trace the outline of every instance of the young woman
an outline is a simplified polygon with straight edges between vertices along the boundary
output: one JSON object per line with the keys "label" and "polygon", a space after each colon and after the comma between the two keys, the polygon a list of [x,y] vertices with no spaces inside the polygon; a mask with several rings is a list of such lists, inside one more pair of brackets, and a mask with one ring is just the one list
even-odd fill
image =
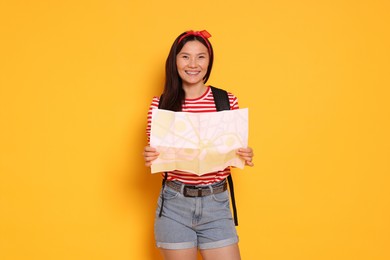
{"label": "young woman", "polygon": [[[230,167],[221,171],[208,173],[201,176],[177,170],[163,174],[166,179],[159,198],[155,222],[155,235],[156,243],[166,260],[196,260],[198,248],[204,260],[236,260],[240,259],[238,244],[238,238],[230,209],[230,202],[228,192],[226,188],[226,179],[230,174]],[[205,31],[187,31],[178,36],[172,46],[166,62],[166,73],[165,86],[161,103],[159,97],[154,97],[148,113],[147,137],[150,137],[152,109],[159,108],[174,111],[194,112],[217,112],[211,88],[206,83],[210,75],[213,63],[213,49],[208,39],[212,35]],[[143,153],[146,165],[148,168],[159,155],[155,148],[146,145]],[[238,155],[244,160],[246,165],[253,166],[253,150],[247,146],[237,150]],[[239,109],[237,99],[233,94],[228,93],[230,109]],[[198,192],[199,188],[203,192]]]}

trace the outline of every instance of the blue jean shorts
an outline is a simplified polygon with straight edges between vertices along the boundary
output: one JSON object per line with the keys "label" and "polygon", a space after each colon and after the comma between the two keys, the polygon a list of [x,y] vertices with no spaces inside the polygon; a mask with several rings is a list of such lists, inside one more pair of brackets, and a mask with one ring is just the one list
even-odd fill
{"label": "blue jean shorts", "polygon": [[[185,249],[197,247],[202,250],[223,247],[238,243],[238,238],[235,226],[230,209],[230,201],[229,194],[227,190],[221,193],[208,195],[203,197],[185,197],[182,192],[178,192],[169,187],[165,186],[165,188],[161,190],[158,202],[156,213],[154,229],[156,243],[157,247],[165,249]],[[164,204],[161,218],[159,215],[161,204],[161,192],[164,192]]]}

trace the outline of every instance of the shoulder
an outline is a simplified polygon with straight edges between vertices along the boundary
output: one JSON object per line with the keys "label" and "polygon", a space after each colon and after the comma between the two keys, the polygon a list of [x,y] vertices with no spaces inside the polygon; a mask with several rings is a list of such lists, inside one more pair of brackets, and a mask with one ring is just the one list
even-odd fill
{"label": "shoulder", "polygon": [[229,99],[237,99],[237,98],[233,93],[229,92],[227,92],[228,94]]}
{"label": "shoulder", "polygon": [[238,100],[238,99],[233,93],[229,92],[228,93],[228,94],[230,106],[232,110],[237,109],[239,109]]}
{"label": "shoulder", "polygon": [[233,111],[233,109],[237,109],[239,108],[238,103],[238,99],[233,93],[229,91],[224,89],[211,86],[209,87],[216,89],[218,91],[226,91],[228,95],[230,106]]}
{"label": "shoulder", "polygon": [[153,109],[158,108],[159,104],[160,98],[156,96],[155,95],[152,99],[150,106],[150,109]]}
{"label": "shoulder", "polygon": [[233,93],[225,89],[219,88],[214,86],[210,86],[210,89],[213,91],[222,91],[227,92],[227,93],[230,99],[231,98],[237,98]]}

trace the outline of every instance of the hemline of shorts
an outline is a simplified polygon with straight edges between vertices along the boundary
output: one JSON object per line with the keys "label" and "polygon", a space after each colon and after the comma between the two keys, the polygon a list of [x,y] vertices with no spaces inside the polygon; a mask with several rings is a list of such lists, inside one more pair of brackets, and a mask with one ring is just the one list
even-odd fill
{"label": "hemline of shorts", "polygon": [[188,242],[172,243],[156,242],[156,246],[159,248],[165,249],[176,250],[193,248],[197,247],[201,250],[203,250],[219,248],[232,245],[238,243],[239,241],[238,237],[233,237],[235,238],[231,238],[223,240],[206,243],[201,244],[197,245],[197,242]]}

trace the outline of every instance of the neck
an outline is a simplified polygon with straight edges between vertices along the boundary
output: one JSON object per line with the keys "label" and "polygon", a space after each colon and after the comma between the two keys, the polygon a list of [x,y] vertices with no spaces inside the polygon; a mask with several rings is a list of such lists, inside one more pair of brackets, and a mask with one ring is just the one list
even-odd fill
{"label": "neck", "polygon": [[193,99],[197,98],[201,96],[205,93],[206,89],[207,88],[205,84],[201,83],[202,84],[194,85],[184,85],[182,86],[185,93],[185,98],[189,99]]}

